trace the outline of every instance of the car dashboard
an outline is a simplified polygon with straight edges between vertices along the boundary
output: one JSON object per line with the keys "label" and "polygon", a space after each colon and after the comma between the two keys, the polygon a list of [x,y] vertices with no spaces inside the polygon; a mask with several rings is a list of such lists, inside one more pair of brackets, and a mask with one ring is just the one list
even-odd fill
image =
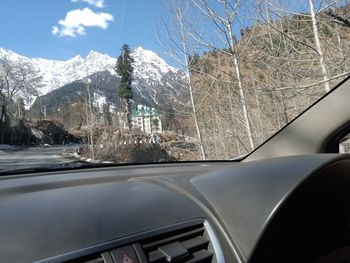
{"label": "car dashboard", "polygon": [[350,156],[335,154],[315,154],[309,155],[284,157],[250,162],[206,162],[136,165],[9,176],[0,177],[0,230],[0,262],[121,262],[126,263],[141,262],[335,262],[333,254],[345,258],[349,251],[350,199],[349,193],[350,179],[347,173],[350,167]]}

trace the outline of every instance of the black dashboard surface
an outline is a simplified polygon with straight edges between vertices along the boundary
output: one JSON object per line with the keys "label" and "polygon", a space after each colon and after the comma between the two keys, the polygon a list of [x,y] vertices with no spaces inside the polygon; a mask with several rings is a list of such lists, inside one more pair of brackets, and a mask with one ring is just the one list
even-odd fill
{"label": "black dashboard surface", "polygon": [[140,176],[155,176],[161,174],[171,174],[186,173],[190,176],[212,169],[215,164],[211,166],[198,164],[181,166],[175,165],[152,166],[122,167],[114,169],[99,169],[79,172],[75,171],[71,173],[53,173],[45,175],[1,178],[0,183],[0,227],[1,231],[0,240],[0,262],[30,262],[55,256],[109,241],[196,218],[203,217],[203,213],[195,203],[189,201],[187,197],[153,183],[132,180]]}
{"label": "black dashboard surface", "polygon": [[306,179],[315,172],[331,163],[335,162],[339,156],[334,159],[335,155],[324,155],[315,155],[284,157],[246,163],[237,165],[232,169],[210,174],[192,179],[192,182],[195,186],[206,198],[212,207],[220,217],[236,243],[243,260],[250,258],[253,251],[259,238],[270,219],[276,211],[291,193]]}
{"label": "black dashboard surface", "polygon": [[220,162],[216,163],[187,163],[133,166],[95,169],[7,177],[0,178],[0,230],[0,262],[30,262],[52,257],[148,231],[199,218],[205,218],[213,226],[220,240],[227,262],[244,262],[251,254],[265,226],[276,210],[291,192],[304,180],[316,171],[329,164],[349,157],[338,155],[325,155],[298,156],[243,163]]}

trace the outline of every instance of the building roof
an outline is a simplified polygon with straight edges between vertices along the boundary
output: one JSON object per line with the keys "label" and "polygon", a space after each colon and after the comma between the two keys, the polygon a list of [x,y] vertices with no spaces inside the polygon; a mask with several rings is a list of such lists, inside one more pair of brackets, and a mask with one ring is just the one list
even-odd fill
{"label": "building roof", "polygon": [[145,107],[144,108],[138,109],[133,109],[131,113],[131,117],[138,117],[147,116],[160,117],[160,111],[156,109],[152,109]]}

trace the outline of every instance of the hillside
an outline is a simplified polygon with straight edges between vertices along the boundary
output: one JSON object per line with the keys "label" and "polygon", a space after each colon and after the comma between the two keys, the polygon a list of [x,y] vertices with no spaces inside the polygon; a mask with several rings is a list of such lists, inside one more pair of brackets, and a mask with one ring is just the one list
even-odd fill
{"label": "hillside", "polygon": [[[205,147],[209,159],[224,159],[250,152],[250,148],[237,75],[237,67],[239,71],[240,81],[243,88],[244,102],[247,107],[247,111],[253,142],[255,147],[261,143],[294,118],[325,93],[325,83],[329,83],[331,88],[350,74],[350,27],[338,24],[333,15],[329,15],[329,9],[317,15],[320,44],[329,81],[325,82],[320,65],[320,56],[316,49],[314,34],[311,21],[307,14],[287,16],[269,23],[265,22],[258,22],[248,28],[241,30],[240,40],[233,46],[234,52],[229,49],[216,49],[207,51],[200,55],[194,54],[191,58],[191,78],[194,88],[196,104],[200,106],[198,113],[199,124]],[[349,5],[334,10],[331,12],[345,18],[349,16]],[[235,64],[235,56],[238,64]]]}

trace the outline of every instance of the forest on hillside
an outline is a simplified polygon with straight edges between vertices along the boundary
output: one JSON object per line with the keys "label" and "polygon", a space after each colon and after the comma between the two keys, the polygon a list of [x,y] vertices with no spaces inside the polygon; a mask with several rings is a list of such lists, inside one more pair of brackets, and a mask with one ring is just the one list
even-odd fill
{"label": "forest on hillside", "polygon": [[186,80],[190,101],[187,111],[192,120],[192,129],[199,142],[200,159],[227,159],[248,153],[288,123],[350,74],[350,24],[349,15],[350,7],[347,1],[278,1],[272,0],[250,1],[229,1],[189,0],[187,1],[172,1],[168,8],[171,18],[162,23],[160,42],[167,51],[186,71]]}

